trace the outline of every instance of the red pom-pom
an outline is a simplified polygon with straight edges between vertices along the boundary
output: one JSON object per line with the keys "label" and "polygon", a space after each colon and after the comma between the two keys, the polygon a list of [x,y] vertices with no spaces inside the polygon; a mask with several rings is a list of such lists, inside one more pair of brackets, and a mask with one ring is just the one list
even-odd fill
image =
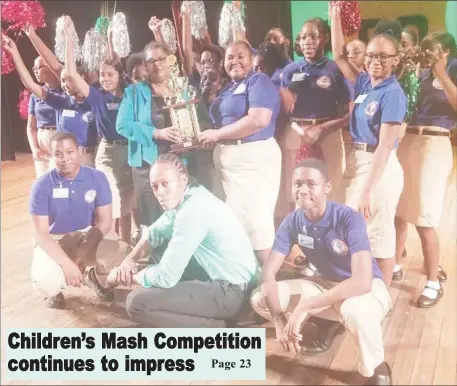
{"label": "red pom-pom", "polygon": [[322,151],[320,145],[316,145],[314,146],[304,146],[299,149],[296,154],[296,159],[295,157],[294,164],[295,166],[303,160],[307,159],[308,158],[314,158],[318,159],[323,160],[323,156]]}
{"label": "red pom-pom", "polygon": [[[5,74],[11,73],[14,69],[15,67],[11,56],[9,52],[5,51],[3,48],[3,42],[2,40],[0,53],[1,57],[1,71],[0,71],[2,75]],[[2,28],[1,31],[2,35],[6,34],[6,33]]]}
{"label": "red pom-pom", "polygon": [[342,0],[340,1],[331,1],[332,6],[339,6],[341,9],[341,20],[343,32],[344,36],[349,36],[354,34],[360,30],[361,26],[361,15],[358,1],[352,0]]}
{"label": "red pom-pom", "polygon": [[22,90],[19,95],[18,108],[20,118],[26,120],[28,117],[28,107],[30,96],[30,91],[27,89]]}
{"label": "red pom-pom", "polygon": [[1,6],[1,21],[10,24],[8,30],[12,30],[19,31],[28,24],[37,29],[45,26],[45,12],[40,2],[36,0],[31,1],[1,1],[0,8]]}

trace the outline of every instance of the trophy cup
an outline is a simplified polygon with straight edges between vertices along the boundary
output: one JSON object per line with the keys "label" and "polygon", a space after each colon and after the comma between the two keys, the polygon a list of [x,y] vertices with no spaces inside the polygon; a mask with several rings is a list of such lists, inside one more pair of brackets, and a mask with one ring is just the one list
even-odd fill
{"label": "trophy cup", "polygon": [[179,153],[190,149],[199,148],[203,146],[198,140],[198,134],[202,131],[197,112],[197,108],[200,101],[196,97],[196,88],[188,84],[187,78],[179,76],[179,69],[175,55],[170,55],[167,59],[170,72],[170,80],[168,86],[171,94],[164,98],[166,105],[163,109],[169,112],[172,124],[179,132],[180,136],[180,142],[172,144],[170,148],[170,152]]}

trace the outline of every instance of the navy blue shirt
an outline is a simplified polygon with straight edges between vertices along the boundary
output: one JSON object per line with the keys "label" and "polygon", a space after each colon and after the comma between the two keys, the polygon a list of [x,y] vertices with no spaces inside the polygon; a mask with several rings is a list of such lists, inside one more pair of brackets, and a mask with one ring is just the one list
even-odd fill
{"label": "navy blue shirt", "polygon": [[[452,107],[440,83],[439,79],[435,78],[431,69],[425,69],[421,75],[421,79],[420,89],[417,106],[417,112],[412,118],[411,125],[428,126],[437,126],[446,129],[451,129],[456,126],[457,118],[457,113]],[[450,56],[446,67],[446,71],[453,83],[457,85],[457,58]]]}
{"label": "navy blue shirt", "polygon": [[107,139],[108,141],[121,140],[127,139],[116,131],[116,121],[120,105],[121,99],[103,89],[98,89],[91,86],[86,102],[88,103],[94,113],[96,126],[101,137]]}
{"label": "navy blue shirt", "polygon": [[93,168],[81,166],[78,175],[72,180],[68,180],[61,176],[55,168],[42,176],[33,184],[30,197],[29,210],[33,216],[49,216],[50,234],[63,234],[84,229],[91,225],[94,225],[96,208],[108,205],[112,203],[112,195],[107,178],[104,173]]}
{"label": "navy blue shirt", "polygon": [[57,131],[68,132],[73,134],[77,139],[79,146],[86,147],[93,147],[97,146],[97,132],[94,120],[94,115],[88,103],[86,102],[79,103],[73,98],[64,93],[57,93],[50,91],[47,94],[46,102],[57,110]]}
{"label": "navy blue shirt", "polygon": [[308,119],[329,118],[337,118],[341,116],[342,107],[347,105],[350,100],[349,91],[344,77],[335,62],[325,57],[314,63],[309,63],[304,59],[291,63],[283,69],[281,86],[289,89],[297,95],[297,99],[293,111],[292,116],[296,118]]}
{"label": "navy blue shirt", "polygon": [[[329,201],[323,217],[316,223],[311,222],[306,216],[302,209],[298,209],[291,213],[284,219],[277,232],[272,250],[280,253],[286,256],[290,254],[292,247],[296,244],[310,260],[324,278],[328,280],[340,282],[351,277],[351,265],[352,255],[361,251],[371,251],[365,221],[362,214],[344,205]],[[382,274],[374,258],[371,257],[372,270],[373,278],[382,278]]]}
{"label": "navy blue shirt", "polygon": [[[37,123],[37,129],[45,126],[51,126],[56,127],[57,121],[56,108],[51,107],[46,101],[39,99],[36,95],[32,94],[30,95],[28,109],[28,114],[35,116]],[[50,91],[56,93],[64,93],[60,88],[53,88],[51,89],[45,86],[44,87],[48,92]]]}
{"label": "navy blue shirt", "polygon": [[372,88],[370,76],[366,72],[362,72],[357,78],[355,86],[355,94],[354,107],[351,118],[350,127],[350,131],[353,142],[359,142],[366,143],[373,146],[377,146],[379,142],[379,134],[382,123],[402,123],[406,117],[407,109],[407,99],[401,86],[394,75]]}
{"label": "navy blue shirt", "polygon": [[276,124],[276,120],[280,110],[280,103],[279,92],[271,80],[266,74],[251,72],[243,80],[237,81],[233,81],[224,88],[210,107],[210,113],[213,123],[216,128],[220,128],[235,122],[247,115],[250,108],[265,108],[272,111],[272,116],[269,124],[258,132],[242,139],[249,141],[253,141],[269,139],[274,135]]}
{"label": "navy blue shirt", "polygon": [[271,77],[271,79],[274,84],[278,89],[281,87],[283,72],[285,67],[291,63],[292,63],[292,60],[288,59],[284,64],[283,66],[277,68],[274,72]]}

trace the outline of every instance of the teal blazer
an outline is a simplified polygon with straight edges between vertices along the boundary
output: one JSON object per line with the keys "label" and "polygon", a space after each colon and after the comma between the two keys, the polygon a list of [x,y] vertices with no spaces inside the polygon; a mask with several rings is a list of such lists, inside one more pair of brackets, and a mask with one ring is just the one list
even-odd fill
{"label": "teal blazer", "polygon": [[152,92],[148,85],[144,83],[138,83],[129,86],[126,90],[117,115],[116,128],[117,132],[128,139],[128,162],[131,167],[142,167],[142,160],[150,164],[154,163],[158,156],[158,146],[153,138],[153,134],[156,129],[151,120],[152,112]]}

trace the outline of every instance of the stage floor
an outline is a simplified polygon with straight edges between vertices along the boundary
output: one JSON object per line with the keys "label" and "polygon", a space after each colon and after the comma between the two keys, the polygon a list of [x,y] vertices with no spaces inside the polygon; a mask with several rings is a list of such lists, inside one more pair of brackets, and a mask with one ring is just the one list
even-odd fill
{"label": "stage floor", "polygon": [[[457,231],[456,224],[456,170],[455,166],[445,198],[445,210],[439,232],[441,247],[441,262],[449,277],[444,286],[445,295],[436,307],[429,309],[416,308],[413,303],[420,293],[426,278],[421,272],[423,258],[417,233],[411,227],[407,241],[408,257],[404,259],[405,276],[401,282],[393,283],[391,290],[394,307],[383,323],[386,360],[392,368],[394,384],[435,384],[456,384],[457,339],[456,318],[457,301],[456,248]],[[2,254],[1,277],[1,305],[2,353],[5,340],[4,329],[13,327],[22,328],[97,327],[109,328],[134,326],[126,318],[119,314],[108,304],[98,301],[87,288],[82,290],[70,289],[65,292],[68,306],[66,310],[49,310],[32,290],[30,280],[30,273],[32,238],[28,202],[29,192],[35,176],[31,154],[19,154],[16,161],[1,162],[1,250]],[[358,350],[355,341],[346,333],[338,337],[330,351],[318,357],[293,356],[282,353],[274,340],[269,338],[267,346],[267,380],[263,382],[230,381],[230,384],[325,385],[351,384],[357,381],[352,372],[356,371]],[[227,384],[227,382],[183,382],[143,381],[129,384]],[[6,382],[2,377],[1,384],[84,384],[84,382],[42,382],[36,381]],[[93,381],[89,384],[125,384],[125,382],[99,382]],[[457,164],[457,157],[454,153],[454,165]]]}

